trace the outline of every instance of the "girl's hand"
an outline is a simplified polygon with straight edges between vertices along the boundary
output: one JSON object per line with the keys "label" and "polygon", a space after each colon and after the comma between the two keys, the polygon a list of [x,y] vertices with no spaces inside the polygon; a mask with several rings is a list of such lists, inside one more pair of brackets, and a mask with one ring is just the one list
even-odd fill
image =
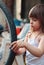
{"label": "girl's hand", "polygon": [[28,38],[30,38],[32,33],[30,32],[28,32],[24,40],[26,42],[28,42]]}
{"label": "girl's hand", "polygon": [[18,41],[13,42],[10,47],[12,51],[13,50],[15,51],[18,50],[19,48],[23,48],[24,46],[24,42],[22,40],[18,40]]}

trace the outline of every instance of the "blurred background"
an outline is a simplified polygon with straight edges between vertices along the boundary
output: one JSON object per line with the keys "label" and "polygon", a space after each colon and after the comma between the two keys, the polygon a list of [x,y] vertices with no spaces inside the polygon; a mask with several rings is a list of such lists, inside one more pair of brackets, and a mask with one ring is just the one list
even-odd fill
{"label": "blurred background", "polygon": [[10,11],[13,17],[19,19],[26,19],[28,15],[28,12],[30,9],[31,8],[36,4],[40,3],[44,3],[44,0],[3,0],[3,1],[6,5]]}

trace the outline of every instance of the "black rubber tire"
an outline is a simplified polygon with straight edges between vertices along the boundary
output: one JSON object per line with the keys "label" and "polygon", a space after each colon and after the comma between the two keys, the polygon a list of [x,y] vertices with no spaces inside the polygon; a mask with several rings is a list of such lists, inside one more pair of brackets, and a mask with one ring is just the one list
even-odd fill
{"label": "black rubber tire", "polygon": [[[17,40],[16,29],[15,24],[14,26],[13,18],[10,12],[11,11],[8,11],[7,7],[5,5],[1,0],[0,3],[0,8],[2,9],[6,16],[8,20],[9,28],[10,26],[11,38],[11,42],[12,42]],[[13,62],[16,54],[11,50],[10,49],[10,54],[7,61],[5,65],[12,65]]]}

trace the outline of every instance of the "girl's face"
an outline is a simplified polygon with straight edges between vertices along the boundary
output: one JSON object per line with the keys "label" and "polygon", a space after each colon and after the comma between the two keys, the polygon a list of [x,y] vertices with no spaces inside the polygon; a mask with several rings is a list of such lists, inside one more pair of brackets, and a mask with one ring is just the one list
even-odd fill
{"label": "girl's face", "polygon": [[34,18],[30,18],[30,27],[32,31],[38,31],[39,30],[41,25],[40,26],[40,21],[38,19]]}

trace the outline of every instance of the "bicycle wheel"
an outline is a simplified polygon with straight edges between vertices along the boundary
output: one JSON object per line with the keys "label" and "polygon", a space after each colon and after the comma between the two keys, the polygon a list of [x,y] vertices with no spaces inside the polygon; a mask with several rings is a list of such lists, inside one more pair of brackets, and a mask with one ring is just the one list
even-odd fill
{"label": "bicycle wheel", "polygon": [[[12,15],[11,15],[10,11],[8,11],[7,7],[5,5],[1,0],[0,2],[0,13],[1,11],[0,15],[2,13],[3,16],[2,17],[4,16],[7,24],[8,24],[9,30],[11,37],[11,42],[16,41],[17,40],[16,29],[13,19]],[[10,49],[10,53],[6,62],[6,65],[12,65],[13,62],[15,57],[15,53],[11,50]],[[4,22],[3,20],[3,22],[2,25]],[[0,19],[1,19],[1,18],[0,17]],[[4,18],[3,17],[3,19],[4,19]]]}

